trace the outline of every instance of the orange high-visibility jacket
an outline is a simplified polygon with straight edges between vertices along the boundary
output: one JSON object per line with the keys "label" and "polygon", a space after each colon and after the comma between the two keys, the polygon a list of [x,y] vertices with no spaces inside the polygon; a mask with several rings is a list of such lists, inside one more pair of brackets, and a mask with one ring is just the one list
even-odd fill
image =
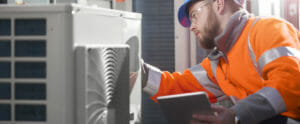
{"label": "orange high-visibility jacket", "polygon": [[[285,21],[273,18],[261,18],[248,16],[242,25],[243,20],[239,20],[231,19],[221,38],[217,39],[217,45],[222,53],[224,54],[217,58],[205,58],[202,63],[184,71],[183,73],[175,72],[172,74],[168,72],[161,72],[155,69],[149,71],[149,75],[147,85],[143,90],[152,92],[152,98],[155,102],[158,96],[200,91],[204,91],[208,94],[209,98],[212,103],[216,102],[223,96],[234,96],[242,100],[252,95],[254,99],[258,96],[265,98],[270,104],[276,113],[296,119],[300,119],[300,45],[299,41],[300,37],[298,30],[294,28],[291,24]],[[227,35],[225,31],[234,32]],[[218,54],[218,50],[216,52],[211,54]],[[226,42],[231,39],[233,42]],[[223,41],[218,43],[218,40]]]}

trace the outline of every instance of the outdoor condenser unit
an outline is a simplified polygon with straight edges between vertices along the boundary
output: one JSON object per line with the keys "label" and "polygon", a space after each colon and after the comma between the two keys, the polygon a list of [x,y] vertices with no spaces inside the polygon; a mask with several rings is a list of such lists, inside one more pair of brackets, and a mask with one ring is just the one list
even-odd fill
{"label": "outdoor condenser unit", "polygon": [[[122,124],[133,123],[137,118],[138,112],[141,105],[141,82],[140,73],[131,93],[129,93],[128,82],[130,72],[140,72],[139,67],[139,61],[141,54],[141,16],[140,14],[74,4],[59,4],[55,5],[26,5],[18,6],[10,5],[0,6],[0,124],[95,124]],[[112,66],[107,66],[106,72],[104,66],[112,57],[114,61]],[[105,84],[106,91],[91,84],[93,84]],[[108,59],[101,58],[106,55],[113,56]],[[101,103],[104,98],[106,99],[102,107],[97,102]],[[94,93],[99,93],[103,98],[96,97]],[[100,61],[92,61],[95,57]],[[91,104],[90,99],[96,100]],[[99,69],[95,73],[93,69]],[[92,104],[94,110],[90,110]],[[106,111],[100,112],[101,108]],[[90,65],[95,63],[95,67]],[[110,79],[113,74],[115,77]],[[81,56],[76,53],[82,53]],[[111,75],[109,72],[115,72]]]}

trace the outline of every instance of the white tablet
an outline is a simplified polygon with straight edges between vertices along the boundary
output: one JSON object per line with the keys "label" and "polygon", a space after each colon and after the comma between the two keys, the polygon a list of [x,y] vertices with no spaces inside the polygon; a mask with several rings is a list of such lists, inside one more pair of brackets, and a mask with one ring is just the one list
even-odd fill
{"label": "white tablet", "polygon": [[213,112],[210,105],[209,101],[205,92],[195,92],[191,93],[188,93],[172,95],[156,97],[162,110],[169,124],[189,124],[189,123],[192,118],[192,114],[194,113],[207,114],[213,115]]}

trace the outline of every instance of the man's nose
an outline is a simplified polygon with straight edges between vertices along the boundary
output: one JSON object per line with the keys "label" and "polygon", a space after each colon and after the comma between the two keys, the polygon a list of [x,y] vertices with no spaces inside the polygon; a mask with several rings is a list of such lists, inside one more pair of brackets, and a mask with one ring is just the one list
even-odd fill
{"label": "man's nose", "polygon": [[196,28],[195,27],[195,26],[192,22],[189,28],[190,30],[190,31],[194,32]]}

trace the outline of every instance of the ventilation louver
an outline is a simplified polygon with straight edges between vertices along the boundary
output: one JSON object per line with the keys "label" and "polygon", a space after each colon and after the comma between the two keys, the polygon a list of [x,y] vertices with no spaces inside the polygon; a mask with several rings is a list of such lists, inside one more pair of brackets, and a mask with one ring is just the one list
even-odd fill
{"label": "ventilation louver", "polygon": [[[83,107],[85,108],[83,122],[87,124],[121,124],[129,122],[129,54],[129,50],[127,46],[121,45],[123,46],[106,46],[94,48],[80,47],[76,50],[77,54],[77,67],[81,70],[77,70],[77,78],[82,78],[77,81],[77,90],[80,92],[79,95],[84,95],[78,97],[78,101],[83,104],[78,104],[78,107]],[[78,115],[82,115],[82,111],[78,111]],[[81,108],[77,109],[79,110],[84,110]],[[85,100],[84,104],[82,100]],[[83,60],[78,60],[80,58]]]}

